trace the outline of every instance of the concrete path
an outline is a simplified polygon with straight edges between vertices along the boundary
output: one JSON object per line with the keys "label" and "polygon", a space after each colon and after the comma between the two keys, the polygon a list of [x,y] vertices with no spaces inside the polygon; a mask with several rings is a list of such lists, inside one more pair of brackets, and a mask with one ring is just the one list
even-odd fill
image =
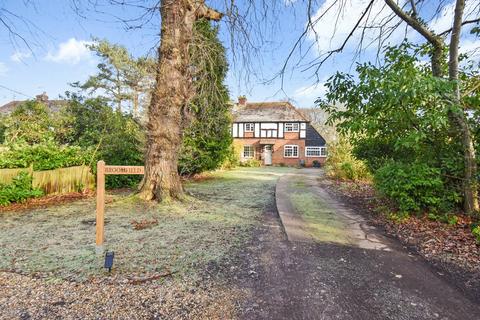
{"label": "concrete path", "polygon": [[409,253],[396,241],[386,238],[377,230],[368,226],[362,217],[327,195],[316,183],[321,176],[319,170],[301,169],[298,173],[281,178],[276,188],[276,202],[283,226],[273,203],[265,212],[261,227],[256,228],[249,246],[245,247],[232,270],[233,286],[246,293],[246,299],[240,307],[239,317],[243,319],[343,319],[359,320],[386,319],[449,319],[480,320],[480,305],[456,287],[454,282],[430,267],[421,257]]}
{"label": "concrete path", "polygon": [[[276,187],[276,206],[289,241],[313,242],[317,240],[329,242],[345,243],[362,248],[380,250],[390,250],[384,240],[374,228],[366,223],[365,219],[329,196],[327,192],[319,186],[318,181],[323,175],[323,171],[316,169],[302,169],[300,173],[283,175],[278,181]],[[314,197],[313,203],[316,208],[305,208],[298,202],[305,198],[299,197],[298,201],[294,201],[294,196],[299,195]],[[303,216],[316,215],[310,219]],[[324,229],[316,232],[315,227]],[[317,212],[304,212],[312,209]],[[326,224],[328,228],[321,227]],[[335,237],[331,235],[342,235]]]}

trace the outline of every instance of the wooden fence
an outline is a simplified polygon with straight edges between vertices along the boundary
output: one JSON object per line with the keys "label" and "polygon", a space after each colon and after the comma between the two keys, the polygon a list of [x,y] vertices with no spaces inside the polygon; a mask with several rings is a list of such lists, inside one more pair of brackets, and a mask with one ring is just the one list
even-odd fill
{"label": "wooden fence", "polygon": [[94,190],[95,186],[95,177],[91,172],[89,166],[73,166],[75,167],[62,168],[53,170],[35,171],[31,168],[13,169],[0,169],[0,183],[3,184],[10,183],[14,177],[24,170],[33,176],[32,183],[33,187],[42,189],[45,194],[58,194],[82,191],[86,189]]}

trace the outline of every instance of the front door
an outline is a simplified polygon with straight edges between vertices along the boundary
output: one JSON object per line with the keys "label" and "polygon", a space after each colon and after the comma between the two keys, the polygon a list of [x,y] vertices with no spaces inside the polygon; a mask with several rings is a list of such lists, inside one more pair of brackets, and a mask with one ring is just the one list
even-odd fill
{"label": "front door", "polygon": [[264,148],[263,152],[264,154],[264,165],[272,165],[272,146],[270,145],[265,145]]}

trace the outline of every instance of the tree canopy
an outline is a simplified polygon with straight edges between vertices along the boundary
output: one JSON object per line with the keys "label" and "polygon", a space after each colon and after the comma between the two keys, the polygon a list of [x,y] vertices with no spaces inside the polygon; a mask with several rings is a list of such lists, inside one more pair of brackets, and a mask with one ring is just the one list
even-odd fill
{"label": "tree canopy", "polygon": [[[406,193],[409,187],[399,186],[398,174],[405,174],[412,183],[417,178],[422,181],[431,178],[442,183],[442,188],[437,190],[446,202],[457,205],[463,196],[462,187],[464,167],[461,134],[451,126],[450,115],[455,83],[432,75],[430,66],[424,62],[425,48],[407,43],[398,46],[387,48],[385,52],[385,65],[376,66],[369,63],[359,64],[356,69],[358,77],[343,73],[337,73],[327,81],[328,92],[325,99],[318,100],[319,105],[331,115],[329,120],[337,122],[337,128],[353,142],[355,155],[366,162],[373,172],[379,172],[380,177],[390,179],[388,183],[379,180],[379,186],[397,186]],[[478,70],[468,68],[461,71],[461,77],[470,80],[463,82],[462,90],[464,94],[469,82],[478,77]],[[479,92],[463,95],[462,104],[466,104],[471,111],[479,108],[468,101],[477,101]],[[345,110],[338,110],[331,102],[338,102],[345,105]],[[386,171],[385,167],[395,171],[396,176]],[[425,189],[425,185],[419,185],[418,193]],[[477,122],[473,128],[479,128]]]}
{"label": "tree canopy", "polygon": [[117,44],[113,44],[106,40],[94,39],[94,42],[87,47],[92,51],[102,60],[97,66],[98,70],[98,74],[90,76],[86,82],[82,84],[78,82],[73,84],[74,86],[92,93],[97,92],[111,101],[118,111],[122,111],[122,106],[137,116],[139,112],[140,105],[146,106],[149,102],[151,89],[153,85],[156,67],[154,59],[145,57],[134,58],[125,47]]}

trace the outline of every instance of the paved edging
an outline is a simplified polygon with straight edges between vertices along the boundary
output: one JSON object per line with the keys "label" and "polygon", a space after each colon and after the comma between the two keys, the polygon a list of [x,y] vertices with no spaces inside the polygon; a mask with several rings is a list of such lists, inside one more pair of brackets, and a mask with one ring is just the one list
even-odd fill
{"label": "paved edging", "polygon": [[281,222],[283,226],[289,241],[298,242],[313,242],[313,238],[307,231],[307,225],[300,215],[296,212],[291,203],[288,196],[288,185],[289,173],[279,178],[276,184],[275,197],[277,210],[279,214]]}

